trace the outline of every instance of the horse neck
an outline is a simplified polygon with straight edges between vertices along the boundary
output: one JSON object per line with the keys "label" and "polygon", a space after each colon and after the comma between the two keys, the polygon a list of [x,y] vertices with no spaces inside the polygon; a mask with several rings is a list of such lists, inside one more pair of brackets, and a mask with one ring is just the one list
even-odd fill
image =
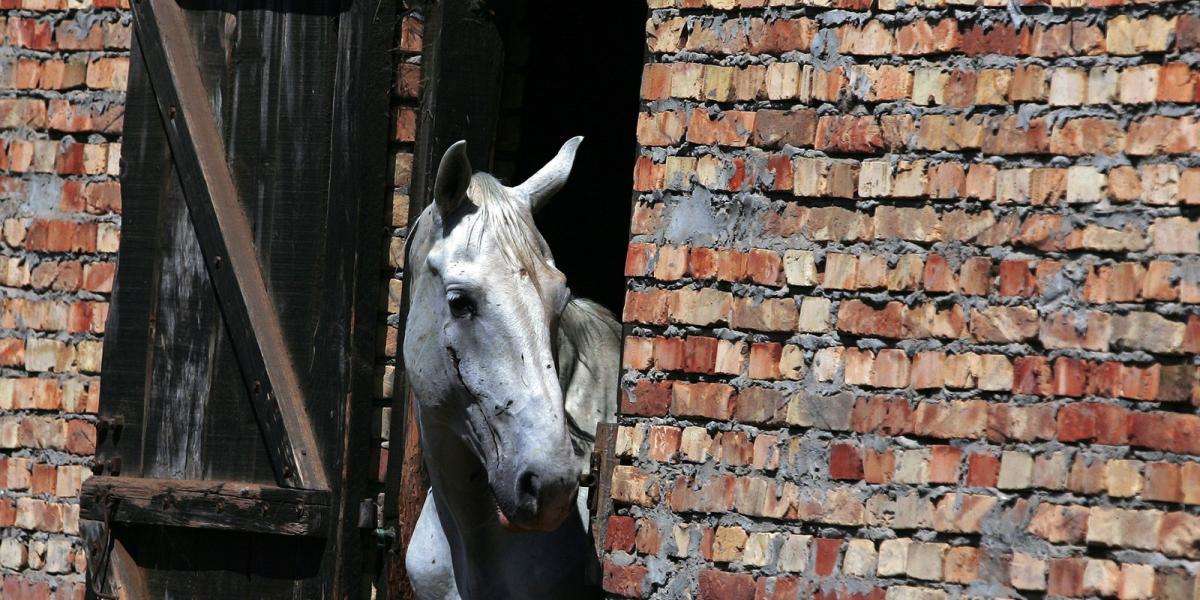
{"label": "horse neck", "polygon": [[558,368],[570,430],[578,464],[583,471],[589,468],[596,427],[599,422],[612,420],[616,407],[620,349],[620,326],[609,312],[598,304],[581,298],[571,300],[562,316],[557,343],[558,347]]}

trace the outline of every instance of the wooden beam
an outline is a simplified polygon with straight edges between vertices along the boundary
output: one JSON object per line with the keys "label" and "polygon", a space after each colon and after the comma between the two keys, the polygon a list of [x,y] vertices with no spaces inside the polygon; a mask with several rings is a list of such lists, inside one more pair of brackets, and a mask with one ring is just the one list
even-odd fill
{"label": "wooden beam", "polygon": [[300,490],[240,482],[172,480],[96,476],[84,482],[80,500],[82,518],[100,521],[119,522],[252,532],[282,535],[324,537],[327,533],[330,495],[328,491]]}
{"label": "wooden beam", "polygon": [[164,124],[193,225],[230,335],[259,426],[263,433],[277,479],[281,486],[312,489],[328,489],[328,479],[306,410],[306,403],[284,341],[280,323],[267,289],[253,241],[255,235],[240,204],[217,123],[202,80],[183,10],[175,0],[136,0],[132,5],[137,37]]}
{"label": "wooden beam", "polygon": [[618,461],[616,454],[616,439],[618,428],[616,423],[602,422],[597,424],[595,435],[595,444],[593,448],[592,465],[597,478],[589,489],[589,511],[591,519],[589,525],[593,540],[596,556],[604,556],[607,530],[607,516],[612,514],[612,500],[611,495],[613,470]]}
{"label": "wooden beam", "polygon": [[[338,45],[334,85],[328,190],[329,208],[326,224],[330,232],[355,241],[356,252],[340,252],[332,247],[326,276],[342,282],[351,295],[345,327],[348,381],[341,404],[343,417],[339,471],[332,475],[336,524],[330,540],[334,553],[334,590],[357,590],[376,559],[373,547],[364,543],[358,519],[362,501],[372,495],[367,483],[377,476],[371,472],[372,455],[381,451],[370,424],[376,417],[374,391],[380,287],[382,283],[384,206],[392,201],[389,182],[390,94],[396,66],[391,51],[398,25],[395,1],[356,1],[338,16]],[[342,591],[343,596],[355,597],[355,592]]]}
{"label": "wooden beam", "polygon": [[397,544],[389,562],[388,580],[389,600],[414,600],[416,596],[409,580],[405,562],[405,553],[427,498],[428,485],[423,466],[423,457],[420,445],[419,425],[416,419],[415,400],[410,390],[406,390],[406,399],[402,402],[410,415],[404,420],[405,426],[402,435],[396,432],[392,434],[392,444],[389,449],[389,472],[393,469],[400,470],[397,506],[399,511],[395,523]]}

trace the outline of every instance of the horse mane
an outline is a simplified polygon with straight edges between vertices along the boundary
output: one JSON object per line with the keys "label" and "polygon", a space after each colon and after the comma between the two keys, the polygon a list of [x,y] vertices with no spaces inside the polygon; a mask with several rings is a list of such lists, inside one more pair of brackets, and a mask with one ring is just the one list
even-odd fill
{"label": "horse mane", "polygon": [[[585,298],[571,298],[560,316],[558,336],[558,367],[560,382],[563,387],[569,433],[578,453],[589,449],[594,442],[595,411],[599,409],[605,413],[612,414],[602,406],[583,406],[578,404],[581,396],[588,397],[602,405],[616,400],[604,397],[604,385],[597,386],[597,379],[605,376],[605,367],[611,370],[619,368],[616,364],[604,365],[614,359],[614,348],[619,355],[621,327],[613,314],[600,304]],[[569,389],[580,385],[584,386],[574,390]]]}
{"label": "horse mane", "polygon": [[605,335],[620,337],[622,328],[613,313],[603,306],[589,299],[573,297],[564,309],[560,319],[560,337],[567,337],[576,348],[581,349],[578,360],[586,365],[595,364],[593,351],[602,349]]}
{"label": "horse mane", "polygon": [[483,172],[477,172],[472,177],[466,196],[479,210],[479,218],[472,224],[471,239],[483,234],[482,229],[495,236],[501,253],[510,264],[524,269],[532,274],[538,264],[547,261],[543,239],[537,230],[529,212],[507,189],[501,182],[491,175]]}

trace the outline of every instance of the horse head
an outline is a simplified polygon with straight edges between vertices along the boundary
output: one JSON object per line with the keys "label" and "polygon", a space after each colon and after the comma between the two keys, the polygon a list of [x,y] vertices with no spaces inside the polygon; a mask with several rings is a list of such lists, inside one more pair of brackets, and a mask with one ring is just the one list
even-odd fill
{"label": "horse head", "polygon": [[435,180],[434,203],[421,218],[431,220],[426,254],[422,264],[414,264],[414,295],[410,325],[415,317],[425,321],[424,357],[436,366],[423,365],[417,376],[425,389],[417,389],[421,413],[449,427],[460,438],[487,472],[487,482],[502,524],[510,529],[547,531],[558,528],[574,506],[578,477],[555,359],[555,334],[562,311],[571,298],[565,277],[555,266],[550,250],[533,223],[533,214],[566,183],[581,137],[569,140],[554,159],[523,184],[507,188],[489,174],[473,172],[462,140],[450,147],[442,159]]}

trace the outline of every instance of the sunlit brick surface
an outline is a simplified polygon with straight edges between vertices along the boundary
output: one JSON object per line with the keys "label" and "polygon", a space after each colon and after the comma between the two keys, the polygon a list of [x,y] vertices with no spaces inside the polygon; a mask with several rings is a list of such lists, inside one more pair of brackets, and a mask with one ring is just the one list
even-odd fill
{"label": "sunlit brick surface", "polygon": [[120,238],[121,192],[118,180],[131,27],[127,3],[115,1],[14,0],[0,3],[0,217],[3,221],[0,256],[0,558],[1,598],[17,600],[82,599],[86,560],[79,535],[78,494],[95,450],[102,345]]}
{"label": "sunlit brick surface", "polygon": [[1099,1],[902,3],[891,0],[651,0],[629,253],[621,428],[604,560],[604,587],[612,597],[773,600],[798,598],[918,600],[1042,597],[1192,600],[1200,594],[1200,366],[1200,219],[1200,3]]}

